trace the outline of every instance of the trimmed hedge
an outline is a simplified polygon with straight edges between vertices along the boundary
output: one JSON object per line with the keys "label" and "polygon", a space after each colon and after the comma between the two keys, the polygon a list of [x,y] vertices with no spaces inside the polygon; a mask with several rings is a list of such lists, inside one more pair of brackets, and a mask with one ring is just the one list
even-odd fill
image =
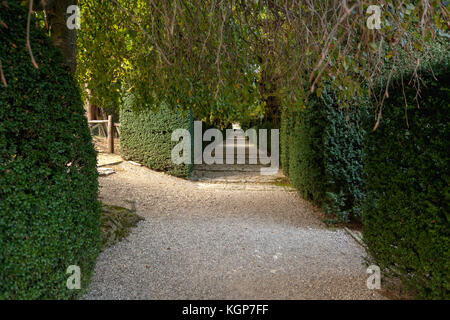
{"label": "trimmed hedge", "polygon": [[87,287],[101,245],[100,226],[100,206],[97,200],[98,188],[96,165],[96,154],[92,144],[80,94],[69,70],[63,63],[62,53],[54,48],[46,35],[35,27],[31,27],[31,41],[34,55],[39,65],[39,70],[33,67],[25,44],[27,11],[15,1],[9,1],[9,10],[0,4],[0,19],[8,26],[0,25],[0,57],[8,86],[0,85],[0,299],[66,299],[78,297],[84,290],[67,290],[66,283],[69,276],[66,271],[70,265],[78,265],[81,269],[82,289]]}
{"label": "trimmed hedge", "polygon": [[193,137],[193,118],[191,112],[188,116],[184,116],[180,113],[171,110],[166,106],[162,105],[158,111],[143,110],[139,111],[135,108],[134,103],[135,100],[133,94],[127,94],[123,99],[123,103],[120,113],[120,131],[121,137],[120,142],[122,155],[125,159],[139,162],[152,169],[162,171],[175,176],[186,178],[190,176],[193,166],[184,164],[178,165],[172,163],[171,156],[172,150],[179,142],[171,142],[171,136],[173,131],[179,128],[188,129]]}
{"label": "trimmed hedge", "polygon": [[[450,139],[449,131],[450,117],[450,61],[448,51],[445,59],[433,65],[433,73],[424,68],[421,75],[424,81],[421,85],[420,109],[413,99],[417,93],[414,87],[406,85],[404,89],[409,104],[406,109],[402,86],[398,80],[389,90],[390,96],[383,109],[383,118],[377,130],[367,135],[365,146],[365,177],[368,192],[364,203],[363,230],[364,240],[372,257],[379,266],[389,270],[399,277],[421,298],[450,299],[450,293],[450,188],[450,176],[449,161]],[[412,74],[407,74],[404,79],[410,79]],[[409,128],[404,115],[407,114]]]}
{"label": "trimmed hedge", "polygon": [[323,156],[323,139],[322,135],[324,126],[323,109],[315,104],[311,103],[306,110],[300,110],[292,112],[291,117],[292,122],[291,127],[292,128],[289,139],[290,143],[289,150],[289,177],[292,183],[301,193],[304,198],[312,200],[316,204],[322,204],[324,198],[325,178],[325,172]]}
{"label": "trimmed hedge", "polygon": [[283,171],[290,179],[292,183],[301,193],[306,198],[323,207],[327,213],[332,214],[338,221],[347,221],[352,217],[361,219],[361,200],[364,196],[362,174],[362,144],[365,131],[361,124],[362,120],[366,113],[366,109],[362,108],[352,111],[339,110],[332,90],[326,86],[320,98],[314,97],[305,109],[295,110],[284,109],[281,120],[281,159]]}
{"label": "trimmed hedge", "polygon": [[[389,89],[390,98],[386,100],[383,110],[383,118],[377,130],[373,133],[374,118],[368,116],[368,103],[363,101],[360,108],[351,112],[340,112],[335,103],[333,92],[327,87],[321,98],[314,98],[305,110],[283,110],[281,136],[282,163],[283,170],[304,196],[325,208],[327,212],[336,214],[342,221],[352,217],[362,217],[364,239],[374,263],[387,272],[398,276],[418,297],[445,299],[450,298],[450,207],[449,137],[450,109],[450,54],[446,46],[436,42],[432,54],[433,58],[422,59],[422,68],[418,71],[421,77],[420,109],[414,99],[417,92],[413,86],[406,84],[404,89],[399,80],[403,78],[407,83],[413,74],[404,69],[397,71],[397,79]],[[380,79],[379,85],[382,89],[384,80]],[[406,107],[404,94],[408,103]]]}
{"label": "trimmed hedge", "polygon": [[285,176],[289,177],[289,157],[290,135],[292,131],[292,123],[291,119],[292,115],[287,108],[283,107],[281,114],[280,125],[280,158],[281,168]]}

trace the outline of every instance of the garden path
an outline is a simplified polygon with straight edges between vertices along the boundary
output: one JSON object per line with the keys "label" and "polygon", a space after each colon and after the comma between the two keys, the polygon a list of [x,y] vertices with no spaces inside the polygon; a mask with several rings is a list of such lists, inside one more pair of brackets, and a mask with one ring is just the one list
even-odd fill
{"label": "garden path", "polygon": [[102,201],[109,204],[136,208],[138,214],[144,218],[125,240],[107,249],[100,254],[89,290],[83,298],[88,299],[383,299],[378,291],[366,289],[367,276],[364,261],[365,251],[343,229],[329,229],[321,220],[321,212],[299,196],[292,188],[280,182],[281,174],[271,180],[259,180],[254,170],[244,170],[245,166],[234,168],[229,175],[216,171],[208,173],[206,169],[199,181],[180,179],[124,161],[118,164],[115,157],[110,167],[116,170],[114,174],[100,178],[100,196]]}

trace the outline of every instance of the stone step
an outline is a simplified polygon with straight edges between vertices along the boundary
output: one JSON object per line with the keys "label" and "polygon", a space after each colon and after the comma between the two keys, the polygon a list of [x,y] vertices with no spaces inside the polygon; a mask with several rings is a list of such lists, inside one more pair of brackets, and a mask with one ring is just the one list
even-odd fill
{"label": "stone step", "polygon": [[251,181],[260,182],[276,182],[283,178],[282,174],[279,172],[273,175],[262,175],[260,170],[254,171],[240,171],[234,170],[236,171],[194,171],[191,176],[191,180],[200,180],[217,181],[224,182],[222,181],[245,182]]}
{"label": "stone step", "polygon": [[287,186],[279,186],[267,184],[260,184],[244,183],[246,184],[238,183],[210,183],[198,182],[196,187],[203,189],[231,190],[261,191],[274,191],[281,190],[289,192],[298,192],[294,188]]}
{"label": "stone step", "polygon": [[236,164],[225,165],[227,164],[220,165],[216,164],[212,165],[201,164],[203,165],[195,165],[194,168],[194,173],[195,171],[199,172],[203,171],[210,172],[208,171],[215,172],[221,171],[236,172],[260,172],[260,169],[264,167],[270,167],[268,166],[257,164],[253,165],[249,164],[235,165]]}

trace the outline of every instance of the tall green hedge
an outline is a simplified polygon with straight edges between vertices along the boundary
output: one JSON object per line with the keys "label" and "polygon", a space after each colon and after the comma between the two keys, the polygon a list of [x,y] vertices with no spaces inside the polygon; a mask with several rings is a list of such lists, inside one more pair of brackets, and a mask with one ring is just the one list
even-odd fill
{"label": "tall green hedge", "polygon": [[25,44],[27,11],[18,5],[18,1],[8,1],[9,9],[0,3],[0,57],[8,87],[0,83],[0,299],[63,299],[76,298],[83,290],[68,290],[65,283],[70,275],[65,273],[70,265],[78,265],[81,269],[81,278],[83,289],[87,286],[101,245],[100,230],[100,207],[97,201],[98,189],[96,166],[96,154],[92,144],[79,92],[69,70],[63,63],[62,54],[52,46],[50,40],[32,24],[30,37],[33,50],[39,69],[33,67]]}
{"label": "tall green hedge", "polygon": [[317,204],[321,204],[324,198],[325,182],[325,171],[323,155],[323,139],[322,135],[324,126],[323,109],[315,104],[311,103],[306,110],[298,110],[292,113],[292,129],[289,139],[290,144],[289,149],[289,176],[292,183],[301,193],[304,197],[311,200]]}
{"label": "tall green hedge", "polygon": [[[412,74],[403,75],[407,85],[403,88],[400,81],[396,81],[389,90],[390,97],[383,109],[383,117],[380,125],[375,132],[371,132],[366,136],[364,165],[365,177],[368,192],[364,203],[363,230],[364,239],[371,255],[380,267],[388,269],[398,276],[422,298],[450,299],[450,176],[449,161],[450,139],[449,129],[450,119],[450,61],[448,52],[444,59],[431,64],[432,72],[426,63],[420,74],[422,78],[419,107],[413,99],[416,95],[416,88],[407,84]],[[406,108],[404,92],[408,103]]]}
{"label": "tall green hedge", "polygon": [[180,177],[188,178],[192,170],[192,165],[177,165],[172,162],[171,155],[172,150],[178,142],[171,142],[171,136],[173,131],[180,128],[189,130],[192,138],[193,134],[193,119],[191,114],[186,116],[174,111],[163,105],[156,112],[148,110],[138,110],[134,105],[135,100],[133,94],[127,94],[123,99],[123,104],[120,111],[120,129],[121,137],[120,142],[122,155],[125,159],[139,162],[152,169],[160,170],[172,175]]}
{"label": "tall green hedge", "polygon": [[[340,112],[335,102],[335,96],[328,86],[320,98],[313,99],[304,110],[283,110],[281,134],[282,166],[294,185],[308,198],[345,221],[351,216],[362,217],[364,239],[374,263],[383,269],[400,277],[419,297],[448,299],[450,295],[450,218],[449,211],[450,189],[449,161],[450,139],[449,133],[450,113],[450,52],[445,45],[435,43],[431,55],[422,59],[422,67],[417,71],[421,78],[420,86],[419,107],[414,99],[417,94],[416,88],[408,83],[414,71],[408,72],[406,67],[397,71],[394,83],[389,87],[389,96],[383,108],[383,116],[380,126],[373,133],[374,117],[369,117],[369,104],[363,100],[359,109],[351,112]],[[385,79],[380,79],[378,84],[384,91]]]}
{"label": "tall green hedge", "polygon": [[326,87],[320,98],[316,97],[310,100],[305,109],[294,110],[284,109],[281,120],[281,160],[284,173],[289,176],[292,183],[302,194],[306,198],[321,206],[338,220],[347,222],[350,217],[361,218],[361,200],[364,194],[362,176],[362,143],[365,131],[361,123],[366,113],[367,108],[360,108],[351,111],[345,110],[339,110],[334,94],[330,87]]}
{"label": "tall green hedge", "polygon": [[293,121],[290,120],[292,116],[287,107],[283,107],[281,114],[280,125],[280,158],[281,168],[285,176],[289,176],[289,156],[290,140],[290,136],[292,129],[292,125]]}

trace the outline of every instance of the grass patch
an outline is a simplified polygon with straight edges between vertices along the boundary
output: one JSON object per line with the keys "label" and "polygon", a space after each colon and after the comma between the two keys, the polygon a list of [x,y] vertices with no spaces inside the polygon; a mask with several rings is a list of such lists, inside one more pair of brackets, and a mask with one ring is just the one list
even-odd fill
{"label": "grass patch", "polygon": [[101,220],[102,250],[103,250],[121,241],[128,236],[132,228],[136,227],[139,221],[144,220],[143,218],[136,214],[135,210],[132,210],[118,206],[103,204],[102,202],[101,211]]}
{"label": "grass patch", "polygon": [[292,187],[292,185],[288,179],[283,177],[284,178],[278,178],[272,183],[276,186],[283,187]]}

